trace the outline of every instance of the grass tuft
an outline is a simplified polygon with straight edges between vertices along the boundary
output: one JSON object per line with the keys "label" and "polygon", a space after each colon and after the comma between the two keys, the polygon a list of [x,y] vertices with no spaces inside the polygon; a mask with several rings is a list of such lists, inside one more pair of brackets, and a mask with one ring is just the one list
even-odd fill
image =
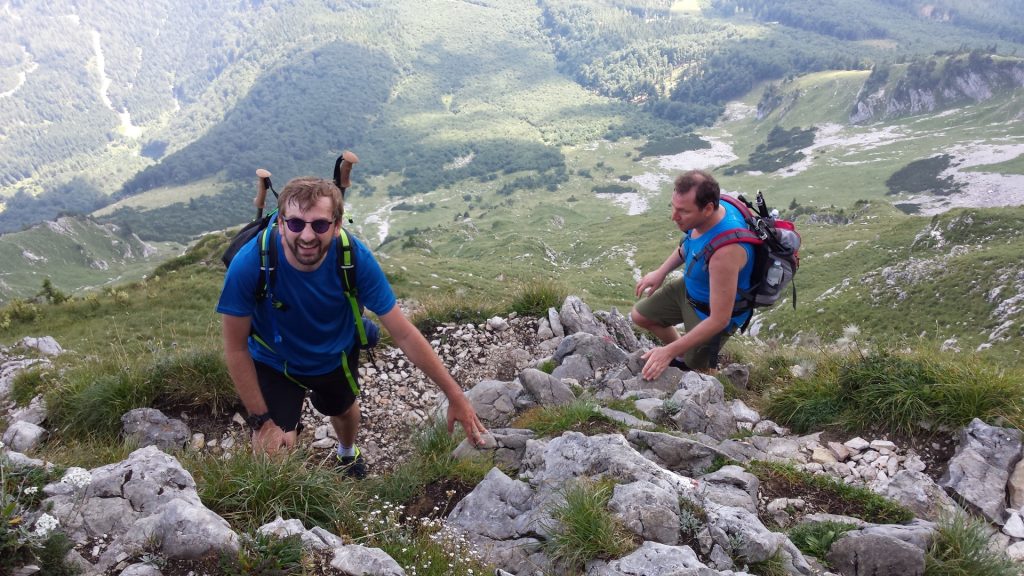
{"label": "grass tuft", "polygon": [[587,561],[598,558],[603,559],[617,558],[628,554],[637,547],[637,538],[622,526],[606,508],[613,493],[614,485],[611,481],[581,481],[567,484],[564,490],[564,501],[551,507],[550,514],[557,524],[551,527],[551,537],[543,543],[551,559],[565,567],[570,574],[582,568]]}
{"label": "grass tuft", "polygon": [[309,467],[304,464],[305,455],[299,450],[283,456],[255,455],[246,451],[238,451],[230,459],[204,458],[197,460],[191,468],[196,479],[200,496],[205,505],[226,519],[237,530],[250,533],[279,515],[289,519],[298,519],[307,527],[320,526],[334,532],[341,526],[350,526],[359,524],[353,505],[363,499],[362,488],[357,484],[347,481],[335,470],[325,467]]}
{"label": "grass tuft", "polygon": [[988,527],[985,522],[962,513],[958,513],[941,519],[938,526],[937,535],[926,556],[925,575],[930,576],[1016,576],[1020,575],[1019,566],[1003,554],[990,549]]}
{"label": "grass tuft", "polygon": [[628,428],[611,420],[597,411],[597,404],[586,398],[578,398],[572,402],[561,406],[543,406],[530,409],[518,416],[512,424],[513,427],[533,430],[539,437],[554,437],[570,430],[585,432],[595,429],[610,432],[625,432]]}
{"label": "grass tuft", "polygon": [[522,316],[546,317],[549,308],[557,308],[561,306],[568,294],[568,290],[559,281],[549,278],[542,278],[521,283],[515,292],[510,306],[511,310]]}
{"label": "grass tuft", "polygon": [[853,432],[882,431],[902,435],[913,434],[922,425],[955,428],[965,426],[975,417],[990,422],[1002,419],[1019,425],[1024,408],[1024,386],[975,359],[963,356],[950,359],[935,353],[920,350],[901,354],[878,348],[867,354],[827,354],[818,364],[813,377],[795,381],[771,397],[768,409],[769,417],[800,432],[838,426]]}
{"label": "grass tuft", "polygon": [[456,294],[445,294],[441,295],[432,295],[422,301],[423,309],[412,316],[411,322],[418,328],[420,332],[426,335],[432,334],[438,327],[448,323],[463,324],[467,323],[482,324],[489,318],[498,314],[498,309],[492,304],[479,301]]}
{"label": "grass tuft", "polygon": [[788,535],[791,541],[804,553],[823,561],[832,545],[838,538],[848,531],[858,529],[855,525],[846,523],[829,521],[827,522],[798,524],[788,531]]}

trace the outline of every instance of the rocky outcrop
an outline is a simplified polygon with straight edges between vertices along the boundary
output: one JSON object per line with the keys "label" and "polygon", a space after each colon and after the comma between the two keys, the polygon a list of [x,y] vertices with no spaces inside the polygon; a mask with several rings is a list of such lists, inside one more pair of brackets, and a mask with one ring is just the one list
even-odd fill
{"label": "rocky outcrop", "polygon": [[[490,429],[482,446],[459,445],[453,457],[493,456],[496,467],[452,509],[445,523],[471,542],[484,559],[508,574],[558,573],[544,547],[560,526],[551,514],[570,487],[583,483],[608,483],[612,488],[606,509],[641,543],[636,550],[620,558],[589,562],[586,575],[693,574],[708,576],[745,573],[746,565],[767,561],[780,562],[788,575],[809,575],[818,573],[779,527],[812,520],[811,507],[799,498],[764,498],[760,481],[741,465],[753,460],[786,461],[805,471],[870,488],[911,508],[919,518],[933,520],[958,506],[929,477],[919,456],[885,440],[826,441],[821,434],[795,436],[740,401],[726,401],[723,384],[714,376],[671,369],[654,382],[639,377],[642,350],[627,351],[630,331],[610,327],[624,319],[613,314],[592,313],[580,300],[567,301],[562,310],[536,322],[518,318],[488,320],[486,327],[444,326],[432,342],[445,359],[462,358],[462,374],[489,374],[474,379],[467,395]],[[194,481],[174,457],[156,448],[178,449],[185,438],[179,425],[153,409],[125,413],[125,435],[152,439],[153,446],[139,449],[122,462],[75,473],[74,480],[47,485],[45,505],[67,521],[62,526],[77,543],[104,537],[107,543],[88,566],[93,570],[146,574],[146,566],[125,563],[143,545],[173,560],[238,549],[239,535],[199,500]],[[983,425],[979,420],[961,432],[960,448],[942,485],[970,508],[991,513],[993,522],[1003,521],[1002,547],[1024,553],[1024,512],[1017,503],[1024,490],[1018,469],[1021,450],[1020,431]],[[855,519],[844,519],[857,527],[835,543],[828,559],[841,574],[915,574],[923,570],[923,556],[934,535],[934,525],[919,519],[906,525],[874,525]],[[305,547],[326,552],[333,569],[352,574],[404,574],[402,568],[382,550],[344,543],[340,536],[318,527],[307,529],[296,519],[278,518],[258,531],[280,537],[298,535]],[[554,407],[594,396],[617,401],[616,410],[602,409],[605,416],[626,424],[627,432],[589,435],[571,431],[546,438],[530,430],[508,427],[523,412],[539,406]],[[383,351],[372,369],[361,372],[369,380],[405,373],[406,364]],[[427,414],[434,397],[411,386],[402,403]],[[2,457],[11,466],[45,466],[7,447]],[[551,358],[541,357],[545,349],[514,338],[521,338],[525,325],[533,328],[535,340],[550,343]],[[45,411],[17,420],[45,428]],[[575,362],[582,371],[566,377],[557,371]],[[327,434],[317,439],[332,449],[334,441]],[[372,407],[384,397],[369,396],[365,402]],[[552,375],[536,367],[554,363]],[[470,371],[484,365],[490,372]],[[400,377],[394,385],[410,385]]]}

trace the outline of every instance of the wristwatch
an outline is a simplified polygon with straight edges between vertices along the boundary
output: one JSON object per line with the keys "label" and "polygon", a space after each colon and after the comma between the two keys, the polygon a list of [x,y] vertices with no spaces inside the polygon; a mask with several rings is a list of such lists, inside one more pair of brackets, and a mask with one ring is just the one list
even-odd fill
{"label": "wristwatch", "polygon": [[269,412],[267,412],[260,414],[251,414],[246,418],[246,422],[253,431],[257,431],[261,429],[264,424],[271,419]]}

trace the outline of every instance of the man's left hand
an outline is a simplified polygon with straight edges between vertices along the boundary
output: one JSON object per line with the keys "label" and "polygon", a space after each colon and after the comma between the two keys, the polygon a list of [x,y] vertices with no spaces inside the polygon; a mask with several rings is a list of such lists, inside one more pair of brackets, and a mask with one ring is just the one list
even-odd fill
{"label": "man's left hand", "polygon": [[653,348],[640,357],[646,361],[641,373],[642,378],[646,380],[652,380],[656,379],[663,373],[670,363],[676,356],[670,352],[666,346]]}
{"label": "man's left hand", "polygon": [[461,424],[470,442],[475,446],[480,446],[484,443],[481,435],[487,432],[486,427],[481,423],[468,399],[463,395],[462,397],[453,401],[449,399],[449,406],[447,412],[447,426],[449,434],[454,431],[454,423],[457,421]]}

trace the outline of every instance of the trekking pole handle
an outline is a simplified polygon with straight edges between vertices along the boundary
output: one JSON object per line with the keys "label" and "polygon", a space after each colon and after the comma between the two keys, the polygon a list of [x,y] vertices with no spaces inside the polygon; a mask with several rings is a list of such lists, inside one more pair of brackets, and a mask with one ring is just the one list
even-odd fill
{"label": "trekking pole handle", "polygon": [[258,179],[257,184],[257,194],[254,200],[254,204],[257,209],[257,220],[263,217],[262,216],[265,205],[267,191],[270,185],[270,179],[271,173],[265,169],[260,168],[255,171]]}
{"label": "trekking pole handle", "polygon": [[343,194],[351,183],[350,179],[352,168],[359,160],[356,154],[347,150],[342,153],[342,159],[337,176],[336,184],[341,190]]}

